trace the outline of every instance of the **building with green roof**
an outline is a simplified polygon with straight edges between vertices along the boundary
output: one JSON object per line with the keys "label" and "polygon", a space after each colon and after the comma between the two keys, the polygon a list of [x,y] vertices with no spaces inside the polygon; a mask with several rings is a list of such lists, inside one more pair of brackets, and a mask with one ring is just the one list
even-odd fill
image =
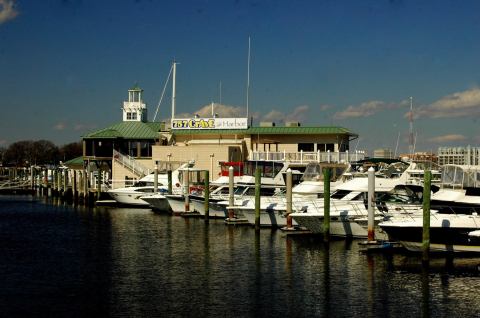
{"label": "building with green roof", "polygon": [[[142,100],[142,91],[137,85],[129,90],[129,99],[123,103],[123,121],[83,135],[83,158],[90,163],[94,162],[98,168],[111,170],[113,180],[139,177],[149,169],[154,169],[155,163],[195,161],[195,166],[202,169],[209,169],[213,179],[220,172],[220,162],[229,161],[260,160],[327,160],[325,154],[329,154],[328,160],[341,161],[348,157],[350,142],[359,136],[344,127],[328,126],[304,126],[296,122],[278,126],[273,123],[262,123],[258,126],[249,126],[246,118],[203,118],[173,119],[173,127],[167,127],[165,122],[147,122],[146,117],[146,107]],[[146,167],[137,171],[140,166]],[[342,153],[348,155],[342,157]]]}

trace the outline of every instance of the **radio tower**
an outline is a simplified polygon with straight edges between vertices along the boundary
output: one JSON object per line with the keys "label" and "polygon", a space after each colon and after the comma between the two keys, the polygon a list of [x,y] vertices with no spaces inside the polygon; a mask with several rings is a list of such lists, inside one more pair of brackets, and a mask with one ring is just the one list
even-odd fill
{"label": "radio tower", "polygon": [[409,152],[413,160],[414,147],[414,143],[413,124],[413,97],[410,97],[410,111],[408,116],[409,120]]}

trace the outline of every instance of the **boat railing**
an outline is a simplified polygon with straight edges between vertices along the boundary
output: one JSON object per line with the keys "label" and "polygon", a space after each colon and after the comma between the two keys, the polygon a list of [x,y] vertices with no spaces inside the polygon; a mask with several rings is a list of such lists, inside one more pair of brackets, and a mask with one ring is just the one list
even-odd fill
{"label": "boat railing", "polygon": [[332,152],[328,151],[324,152],[319,151],[313,152],[300,151],[298,152],[270,152],[252,151],[250,154],[249,159],[255,161],[276,161],[297,163],[322,162],[348,162],[361,160],[365,159],[366,153],[365,151],[359,151],[351,152],[347,151],[343,152]]}

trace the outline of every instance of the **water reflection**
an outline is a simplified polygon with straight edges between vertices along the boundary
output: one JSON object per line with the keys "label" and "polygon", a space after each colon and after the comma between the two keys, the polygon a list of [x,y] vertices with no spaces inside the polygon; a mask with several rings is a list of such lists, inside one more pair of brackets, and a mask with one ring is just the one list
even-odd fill
{"label": "water reflection", "polygon": [[222,220],[211,220],[207,224],[202,219],[174,217],[164,214],[156,214],[147,209],[102,208],[88,209],[78,206],[74,208],[49,198],[48,203],[23,201],[8,204],[0,202],[0,268],[5,275],[0,280],[0,310],[7,315],[32,314],[63,315],[74,312],[81,316],[277,316],[396,317],[405,315],[405,307],[411,316],[476,317],[480,302],[475,296],[480,283],[479,258],[453,258],[432,257],[429,268],[422,267],[420,257],[409,254],[362,254],[356,241],[333,240],[325,245],[321,236],[285,236],[282,232],[262,229],[258,232],[248,226],[226,226]]}

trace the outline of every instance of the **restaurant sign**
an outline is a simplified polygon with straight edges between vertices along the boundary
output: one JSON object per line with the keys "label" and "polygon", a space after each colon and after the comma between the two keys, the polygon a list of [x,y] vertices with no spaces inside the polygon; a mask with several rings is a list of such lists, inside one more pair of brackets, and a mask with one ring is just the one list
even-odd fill
{"label": "restaurant sign", "polygon": [[201,118],[179,119],[177,118],[172,120],[172,129],[248,129],[248,118]]}

